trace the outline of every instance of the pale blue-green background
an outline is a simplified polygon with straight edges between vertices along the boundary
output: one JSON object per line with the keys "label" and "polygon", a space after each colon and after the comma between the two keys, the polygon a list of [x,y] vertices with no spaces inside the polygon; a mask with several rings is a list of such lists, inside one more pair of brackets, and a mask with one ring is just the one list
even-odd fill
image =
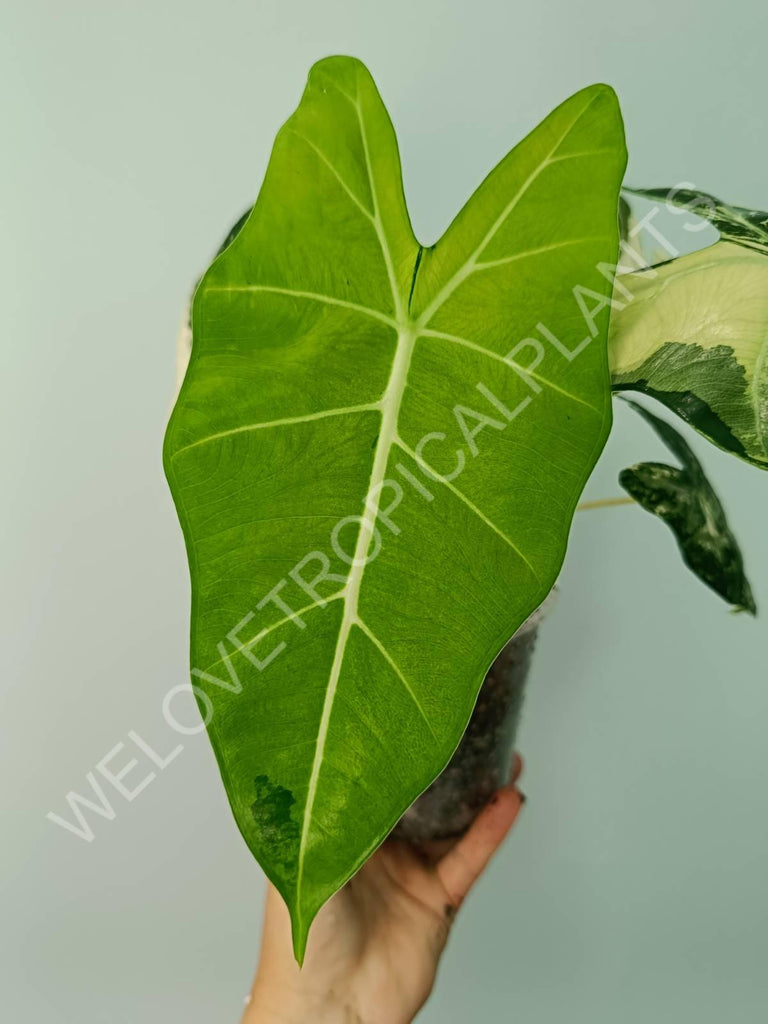
{"label": "pale blue-green background", "polygon": [[[5,578],[2,779],[4,796],[2,1018],[22,1024],[203,1024],[236,1021],[257,954],[262,878],[234,827],[205,737],[193,737],[177,760],[111,822],[95,819],[96,840],[89,846],[44,820],[131,728],[166,751],[172,740],[159,712],[163,693],[185,679],[188,583],[181,537],[161,472],[159,446],[174,384],[174,336],[188,288],[227,226],[256,194],[275,131],[296,103],[310,62],[331,52],[352,52],[370,64],[397,126],[414,225],[424,242],[432,242],[491,165],[557,101],[595,79],[615,85],[626,115],[632,183],[663,186],[685,178],[741,204],[768,208],[765,39],[768,21],[763,2],[527,3],[443,0],[126,3],[29,1],[6,10],[0,57],[4,103],[2,311]],[[685,571],[664,527],[634,508],[579,515],[556,609],[543,633],[521,737],[529,801],[518,829],[463,911],[423,1021],[430,1024],[496,1021],[567,1024],[756,1024],[768,1005],[768,806],[766,620],[735,617]],[[741,538],[759,602],[768,614],[768,477],[697,442]],[[646,427],[620,409],[614,435],[587,492],[593,497],[617,494],[616,471],[630,461],[663,454]]]}

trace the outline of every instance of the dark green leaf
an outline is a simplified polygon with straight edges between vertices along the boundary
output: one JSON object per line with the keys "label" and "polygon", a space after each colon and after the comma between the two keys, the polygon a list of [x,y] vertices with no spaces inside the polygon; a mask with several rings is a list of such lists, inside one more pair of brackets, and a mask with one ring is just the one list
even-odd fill
{"label": "dark green leaf", "polygon": [[741,551],[727,521],[722,505],[688,444],[673,427],[636,403],[627,401],[649,424],[681,462],[680,467],[657,463],[641,463],[622,471],[619,476],[619,483],[643,508],[662,519],[674,533],[685,563],[705,583],[739,611],[745,610],[755,615],[756,607],[749,582],[745,574]]}

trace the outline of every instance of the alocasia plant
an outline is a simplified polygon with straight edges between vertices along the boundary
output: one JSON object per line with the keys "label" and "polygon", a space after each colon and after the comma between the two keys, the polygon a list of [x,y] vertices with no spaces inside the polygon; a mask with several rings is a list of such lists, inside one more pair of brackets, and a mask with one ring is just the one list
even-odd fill
{"label": "alocasia plant", "polygon": [[405,205],[395,133],[372,80],[360,62],[339,56],[315,65],[298,109],[279,132],[259,198],[243,227],[208,270],[194,295],[192,359],[165,438],[165,466],[186,538],[192,576],[192,677],[235,816],[245,840],[291,908],[296,956],[302,958],[310,923],[322,903],[350,877],[447,761],[463,732],[484,674],[503,644],[550,590],[559,570],[575,505],[609,431],[611,410],[606,338],[618,239],[617,202],[626,159],[621,118],[613,91],[597,84],[565,101],[491,172],[436,245],[424,249],[414,237]]}

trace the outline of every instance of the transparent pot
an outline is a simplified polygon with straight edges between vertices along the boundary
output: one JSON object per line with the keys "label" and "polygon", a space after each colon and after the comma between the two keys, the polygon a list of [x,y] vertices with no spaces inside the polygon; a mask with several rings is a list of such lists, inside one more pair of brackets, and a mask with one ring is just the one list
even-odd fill
{"label": "transparent pot", "polygon": [[525,686],[540,625],[553,600],[554,591],[517,631],[493,662],[480,689],[474,709],[459,745],[444,770],[404,814],[391,834],[395,837],[417,843],[460,836],[466,830],[494,792],[508,781],[514,754],[514,744],[522,706]]}

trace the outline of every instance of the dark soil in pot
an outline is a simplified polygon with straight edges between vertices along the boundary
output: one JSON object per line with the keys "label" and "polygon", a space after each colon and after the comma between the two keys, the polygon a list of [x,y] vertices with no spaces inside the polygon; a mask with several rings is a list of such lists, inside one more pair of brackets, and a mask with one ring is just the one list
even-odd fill
{"label": "dark soil in pot", "polygon": [[404,814],[393,831],[393,837],[416,843],[457,837],[465,831],[494,792],[508,781],[514,754],[514,744],[521,711],[525,686],[540,625],[552,599],[552,594],[524,623],[495,659],[480,689],[476,704],[461,742],[444,770]]}

